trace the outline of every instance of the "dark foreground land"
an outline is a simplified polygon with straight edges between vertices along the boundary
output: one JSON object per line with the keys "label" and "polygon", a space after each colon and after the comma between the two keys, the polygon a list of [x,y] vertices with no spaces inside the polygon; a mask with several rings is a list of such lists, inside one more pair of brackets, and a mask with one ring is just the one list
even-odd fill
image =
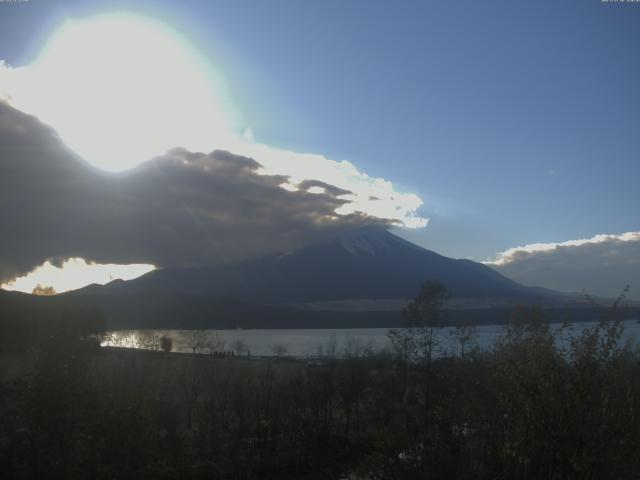
{"label": "dark foreground land", "polygon": [[[175,478],[188,479],[305,479],[423,479],[428,478],[615,479],[638,478],[640,459],[640,352],[620,345],[620,324],[612,319],[583,334],[561,352],[539,311],[521,309],[491,352],[469,352],[458,358],[432,359],[429,350],[437,340],[437,331],[422,326],[394,338],[395,352],[378,356],[354,347],[343,359],[329,355],[311,364],[285,359],[257,360],[97,348],[94,333],[49,332],[27,348],[0,354],[0,461],[2,478],[91,479]],[[470,332],[460,331],[461,347]]]}

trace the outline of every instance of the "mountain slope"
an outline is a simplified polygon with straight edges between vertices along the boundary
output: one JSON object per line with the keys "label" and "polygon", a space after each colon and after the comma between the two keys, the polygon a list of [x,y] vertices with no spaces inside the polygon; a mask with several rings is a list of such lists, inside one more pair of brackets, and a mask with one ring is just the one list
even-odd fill
{"label": "mountain slope", "polygon": [[231,299],[255,303],[303,302],[354,299],[408,298],[414,295],[424,280],[441,280],[455,297],[526,297],[539,295],[481,264],[467,260],[451,259],[414,245],[382,229],[365,229],[351,235],[340,237],[326,243],[314,245],[288,254],[258,258],[214,267],[190,268],[170,268],[154,271],[135,280],[113,282],[103,287],[95,286],[85,289],[86,293],[136,294],[187,294],[204,295],[212,299]]}

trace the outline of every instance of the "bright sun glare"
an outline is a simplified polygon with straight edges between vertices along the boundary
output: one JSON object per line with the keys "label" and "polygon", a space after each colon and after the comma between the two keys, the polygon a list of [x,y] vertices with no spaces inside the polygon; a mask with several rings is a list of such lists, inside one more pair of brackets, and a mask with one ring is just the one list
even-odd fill
{"label": "bright sun glare", "polygon": [[3,289],[20,291],[30,293],[38,286],[46,287],[51,286],[59,293],[80,288],[93,283],[104,284],[116,279],[122,279],[127,280],[132,279],[154,270],[154,266],[146,264],[131,264],[127,265],[109,264],[96,264],[88,262],[81,258],[70,258],[59,267],[55,266],[48,261],[27,275],[18,278],[1,286]]}
{"label": "bright sun glare", "polygon": [[175,33],[161,24],[128,15],[110,15],[81,21],[68,21],[51,39],[35,63],[12,71],[11,102],[18,108],[33,114],[55,127],[65,142],[89,163],[106,170],[117,171],[127,169],[177,146],[182,146],[193,151],[209,151],[212,145],[228,146],[233,138],[224,99],[220,95],[219,77]]}

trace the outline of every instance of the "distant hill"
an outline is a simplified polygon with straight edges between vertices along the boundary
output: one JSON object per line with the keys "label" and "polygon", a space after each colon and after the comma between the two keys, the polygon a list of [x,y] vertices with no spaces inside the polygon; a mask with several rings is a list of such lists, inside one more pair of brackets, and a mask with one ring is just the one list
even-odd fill
{"label": "distant hill", "polygon": [[[389,327],[403,324],[402,309],[425,280],[441,280],[452,293],[448,322],[452,324],[462,321],[480,324],[498,324],[507,322],[517,304],[537,304],[544,307],[549,320],[562,321],[568,318],[574,321],[597,319],[602,312],[576,297],[540,288],[525,287],[476,262],[448,258],[410,243],[382,229],[366,229],[292,252],[241,261],[213,267],[160,269],[130,281],[117,280],[105,285],[95,285],[47,298],[0,291],[0,304],[4,297],[27,314],[55,309],[61,311],[69,306],[100,307],[110,328],[296,328]],[[634,318],[638,318],[638,305],[628,312]]]}
{"label": "distant hill", "polygon": [[113,282],[104,286],[92,286],[84,289],[84,293],[99,294],[190,294],[203,295],[212,300],[231,300],[244,302],[270,304],[361,299],[406,299],[414,296],[421,284],[427,280],[439,280],[445,284],[454,297],[483,298],[487,297],[530,298],[545,295],[540,289],[527,288],[505,277],[492,269],[473,261],[448,258],[408,242],[383,229],[365,229],[351,235],[338,237],[328,242],[310,246],[294,252],[269,256],[213,267],[191,268],[168,268],[151,272],[134,280]]}
{"label": "distant hill", "polygon": [[194,268],[167,268],[154,271],[131,281],[116,280],[106,285],[93,285],[61,295],[52,300],[100,306],[111,328],[257,328],[388,327],[402,324],[402,309],[425,280],[441,280],[452,293],[450,322],[465,321],[482,324],[506,322],[516,304],[542,303],[553,308],[552,317],[562,320],[557,307],[585,310],[578,304],[567,305],[558,293],[538,288],[525,287],[476,262],[448,258],[410,243],[383,229],[366,229],[292,252],[241,261],[218,266]]}

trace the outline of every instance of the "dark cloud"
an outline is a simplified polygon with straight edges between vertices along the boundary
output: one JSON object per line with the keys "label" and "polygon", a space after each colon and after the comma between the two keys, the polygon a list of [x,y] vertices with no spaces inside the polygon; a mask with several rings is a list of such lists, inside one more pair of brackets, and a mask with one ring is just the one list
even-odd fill
{"label": "dark cloud", "polygon": [[488,264],[508,277],[526,285],[537,285],[562,291],[578,292],[585,289],[589,294],[616,297],[628,283],[631,287],[630,298],[640,299],[640,232],[630,232],[620,235],[599,235],[591,239],[565,242],[560,244],[534,245],[511,249],[500,255],[497,262]]}
{"label": "dark cloud", "polygon": [[[183,266],[215,264],[263,254],[283,252],[356,228],[368,225],[387,225],[387,221],[359,214],[337,215],[335,210],[349,201],[338,197],[350,193],[319,181],[305,182],[298,191],[287,191],[279,186],[288,182],[288,177],[259,175],[260,165],[252,159],[221,151],[204,154],[175,149],[130,171],[116,174],[105,173],[90,166],[64,146],[54,131],[37,120],[0,101],[0,283],[28,272],[47,260],[57,261],[76,256],[100,263],[149,263],[159,266]],[[324,188],[324,193],[314,194],[306,191],[313,186]]]}

